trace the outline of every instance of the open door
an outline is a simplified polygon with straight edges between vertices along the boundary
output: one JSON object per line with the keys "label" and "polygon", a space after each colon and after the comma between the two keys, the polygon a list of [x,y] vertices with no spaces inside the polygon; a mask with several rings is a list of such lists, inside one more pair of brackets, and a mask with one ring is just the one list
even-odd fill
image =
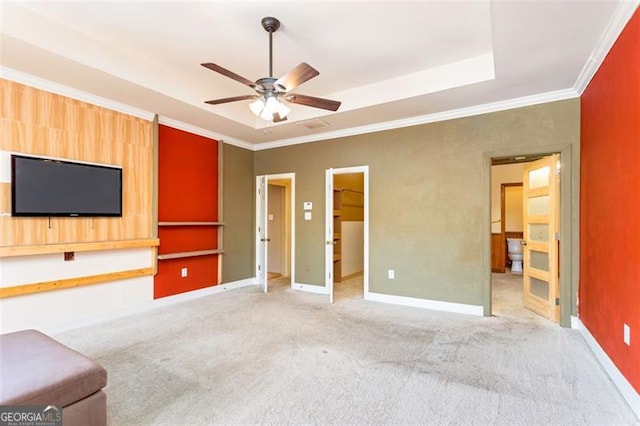
{"label": "open door", "polygon": [[325,177],[326,181],[325,209],[325,288],[327,288],[330,303],[333,303],[334,295],[334,291],[333,287],[334,281],[333,273],[334,255],[334,239],[333,222],[334,218],[333,203],[333,169],[327,169]]}
{"label": "open door", "polygon": [[524,257],[523,280],[523,295],[525,307],[555,322],[559,322],[558,257],[559,205],[559,186],[558,153],[548,157],[526,164],[523,171],[523,198],[524,226],[523,253]]}
{"label": "open door", "polygon": [[267,191],[268,189],[266,176],[257,176],[256,187],[257,190],[256,217],[257,230],[256,235],[256,251],[257,255],[256,264],[256,275],[258,283],[266,294],[268,290],[267,269],[268,242],[267,217]]}

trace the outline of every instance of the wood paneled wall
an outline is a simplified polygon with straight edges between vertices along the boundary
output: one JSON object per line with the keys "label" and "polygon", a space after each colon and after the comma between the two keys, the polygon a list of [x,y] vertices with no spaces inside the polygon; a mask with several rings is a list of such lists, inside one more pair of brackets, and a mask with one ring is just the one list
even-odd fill
{"label": "wood paneled wall", "polygon": [[[119,218],[37,218],[15,218],[8,216],[0,216],[0,246],[17,246],[152,238],[152,179],[153,173],[152,150],[152,122],[6,80],[0,78],[0,150],[26,154],[123,166],[123,216]],[[10,183],[0,183],[0,212],[10,212]]]}

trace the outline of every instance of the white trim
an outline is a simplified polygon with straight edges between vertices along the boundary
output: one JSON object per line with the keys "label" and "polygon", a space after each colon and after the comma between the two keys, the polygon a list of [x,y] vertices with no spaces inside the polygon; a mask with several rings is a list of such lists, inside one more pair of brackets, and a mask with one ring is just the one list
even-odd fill
{"label": "white trim", "polygon": [[177,129],[181,130],[228,144],[254,151],[254,145],[228,136],[205,129],[186,123],[163,116],[159,116],[158,121],[161,124]]}
{"label": "white trim", "polygon": [[253,151],[257,151],[286,146],[314,142],[331,139],[375,132],[424,124],[478,115],[545,103],[576,98],[580,96],[573,88],[561,90],[490,103],[404,119],[351,128],[306,136],[256,144]]}
{"label": "white trim", "polygon": [[327,295],[328,295],[328,292],[326,287],[322,285],[314,285],[298,283],[292,283],[291,289],[302,291],[305,292]]}
{"label": "white trim", "polygon": [[628,1],[623,1],[619,3],[602,35],[580,73],[574,85],[574,89],[580,96],[582,94],[596,73],[619,36],[631,18],[640,3],[640,0],[632,0]]}
{"label": "white trim", "polygon": [[67,321],[49,326],[45,326],[39,329],[47,334],[55,335],[70,330],[132,315],[147,312],[154,309],[188,301],[234,289],[255,285],[255,278],[249,278],[228,283],[221,284],[167,297],[156,299],[135,307],[115,311],[78,320]]}
{"label": "white trim", "polygon": [[365,292],[364,297],[365,300],[414,307],[426,309],[442,311],[465,314],[480,316],[483,316],[483,306],[479,305],[472,305],[434,300],[392,295],[379,293]]}
{"label": "white trim", "polygon": [[632,386],[620,371],[584,325],[579,318],[572,316],[572,328],[576,328],[580,333],[589,347],[592,351],[603,368],[620,392],[636,416],[640,419],[640,395]]}
{"label": "white trim", "polygon": [[23,84],[42,90],[98,106],[140,118],[148,121],[152,121],[155,115],[154,113],[115,101],[77,89],[24,73],[4,66],[0,66],[0,77],[12,81]]}
{"label": "white trim", "polygon": [[571,319],[571,328],[576,330],[580,328],[581,324],[581,323],[578,317],[572,315],[570,319]]}

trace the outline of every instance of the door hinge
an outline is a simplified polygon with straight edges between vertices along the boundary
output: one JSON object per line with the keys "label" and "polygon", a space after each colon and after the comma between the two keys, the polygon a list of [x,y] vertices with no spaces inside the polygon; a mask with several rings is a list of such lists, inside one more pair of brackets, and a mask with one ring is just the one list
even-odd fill
{"label": "door hinge", "polygon": [[560,300],[561,299],[557,298],[555,300],[555,305],[558,306],[560,305]]}
{"label": "door hinge", "polygon": [[558,241],[560,241],[560,232],[556,232],[555,235],[555,239]]}
{"label": "door hinge", "polygon": [[258,265],[258,269],[260,272],[261,268],[261,265]]}

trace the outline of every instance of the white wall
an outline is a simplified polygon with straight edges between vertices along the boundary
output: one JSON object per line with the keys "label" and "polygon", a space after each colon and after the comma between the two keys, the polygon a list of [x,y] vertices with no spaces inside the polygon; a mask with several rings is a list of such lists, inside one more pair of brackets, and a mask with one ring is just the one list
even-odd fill
{"label": "white wall", "polygon": [[342,231],[341,235],[342,241],[342,252],[341,256],[342,262],[342,277],[364,271],[364,222],[346,221],[342,223]]}
{"label": "white wall", "polygon": [[515,163],[517,164],[512,164],[493,166],[491,168],[491,233],[500,233],[501,231],[500,221],[501,217],[501,183],[521,183],[522,181],[524,163]]}
{"label": "white wall", "polygon": [[[4,333],[26,328],[47,329],[63,328],[73,323],[79,324],[92,318],[151,303],[153,299],[153,276],[141,277],[104,283],[0,299],[0,332]],[[132,249],[80,252],[75,252],[75,260],[64,262],[62,253],[30,256],[7,257],[0,259],[0,286],[5,287],[116,272],[151,267],[153,263],[152,250],[148,248],[136,248]]]}

